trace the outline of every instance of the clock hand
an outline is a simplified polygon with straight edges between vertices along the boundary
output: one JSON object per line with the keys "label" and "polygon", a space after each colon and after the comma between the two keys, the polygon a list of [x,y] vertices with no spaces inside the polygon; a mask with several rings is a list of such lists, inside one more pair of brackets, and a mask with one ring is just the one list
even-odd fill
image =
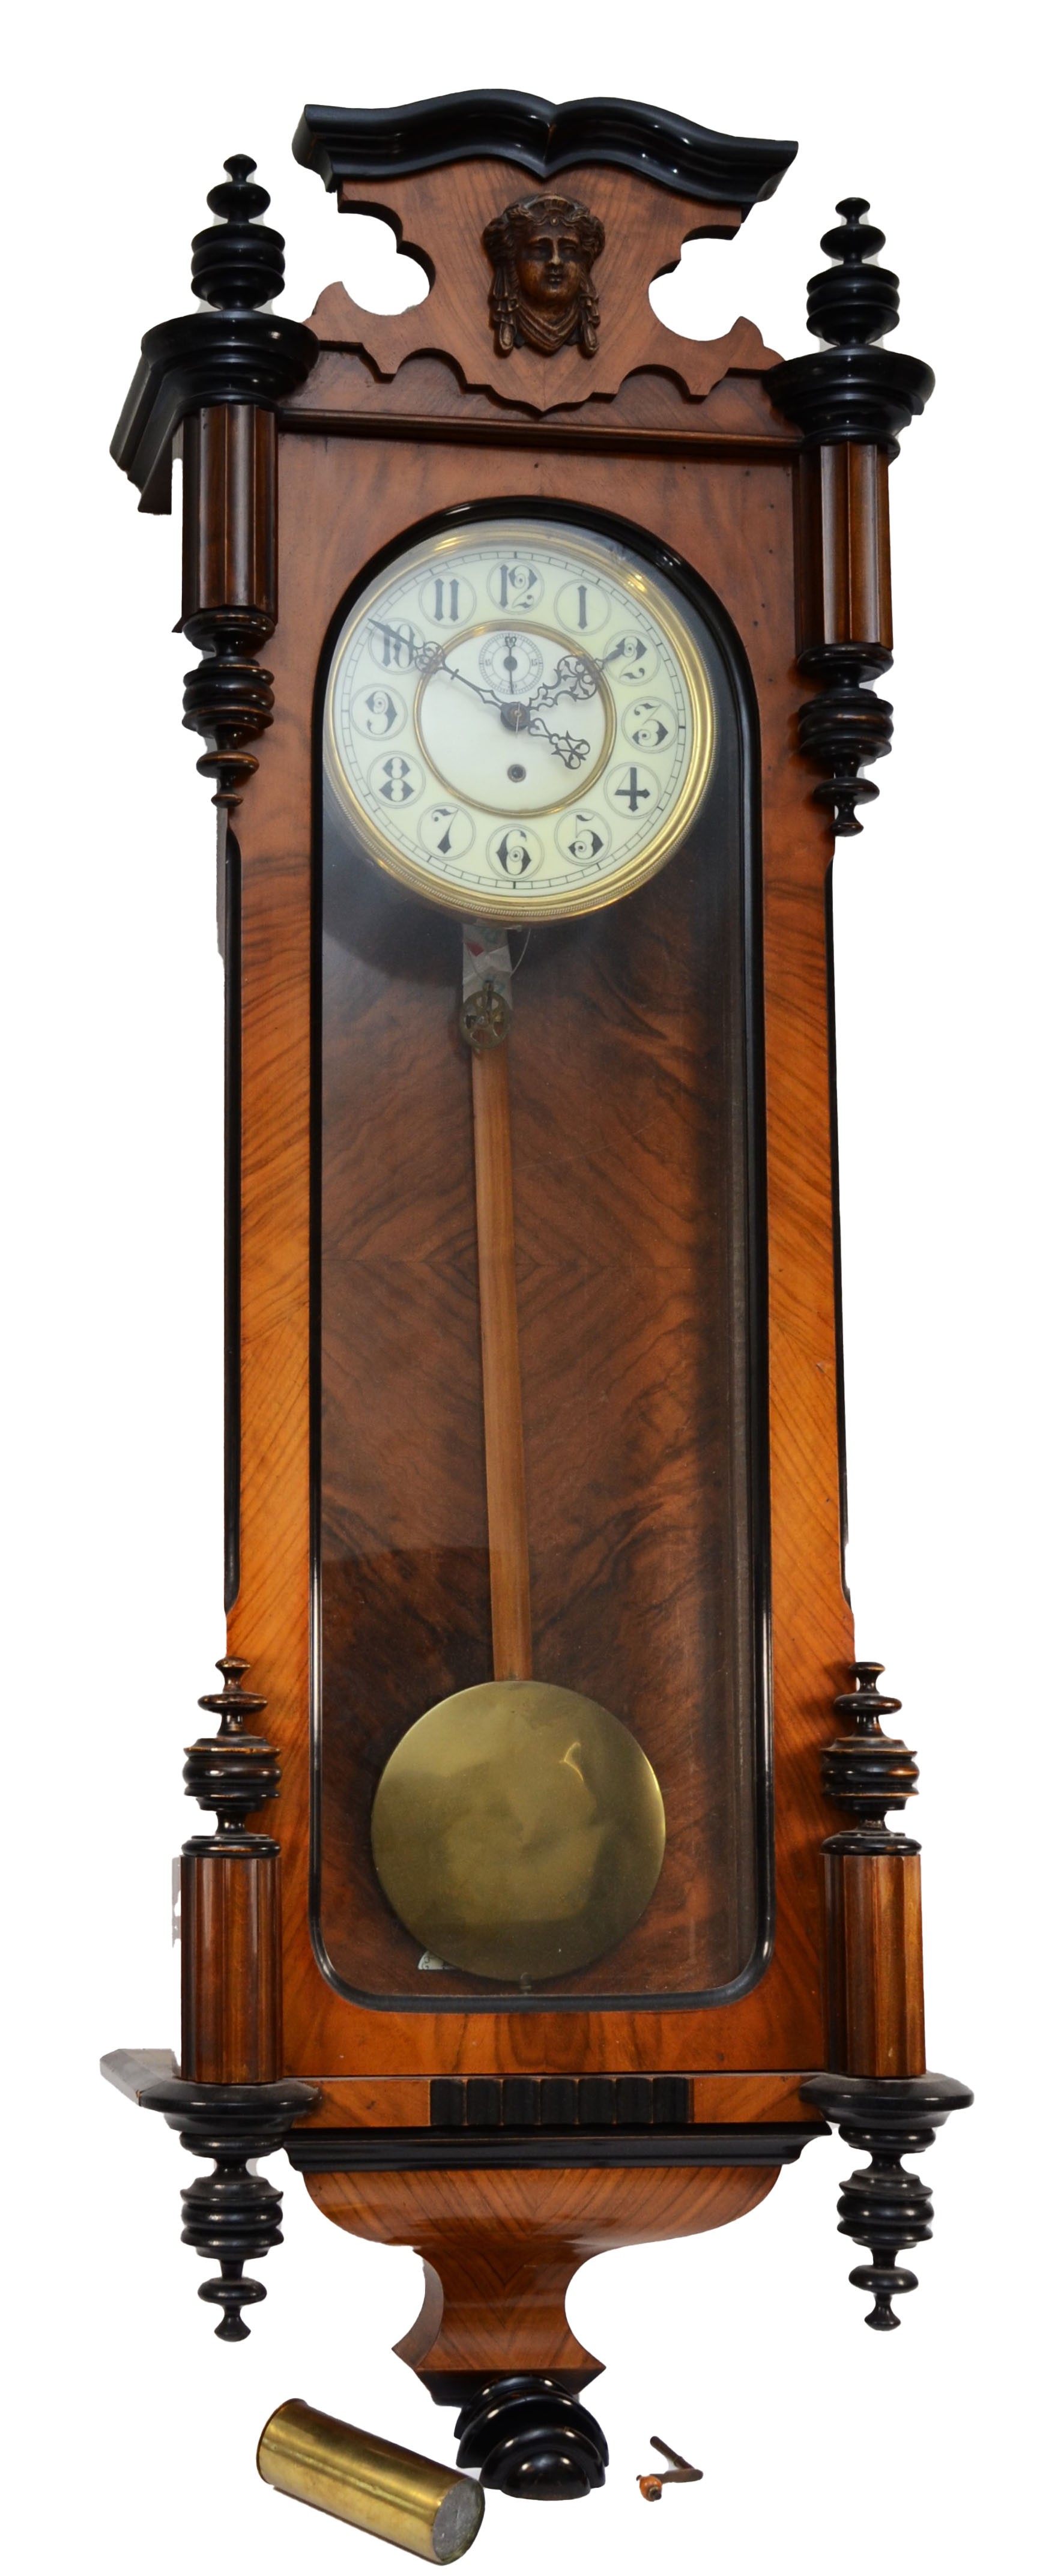
{"label": "clock hand", "polygon": [[443,675],[453,680],[459,680],[485,703],[493,708],[509,731],[528,731],[544,738],[569,769],[578,768],[588,756],[590,745],[584,740],[576,740],[569,734],[561,735],[554,732],[524,702],[510,698],[502,700],[497,693],[471,680],[466,674],[449,664],[445,657],[446,648],[437,648],[436,666]]}
{"label": "clock hand", "polygon": [[528,701],[531,712],[541,707],[555,704],[560,697],[568,696],[578,700],[587,698],[596,693],[599,686],[598,672],[590,656],[564,656],[558,663],[553,681],[542,685]]}
{"label": "clock hand", "polygon": [[590,744],[584,739],[575,739],[569,734],[557,734],[547,727],[536,714],[527,714],[526,724],[523,729],[547,740],[553,752],[563,760],[565,766],[570,770],[581,766],[589,754]]}
{"label": "clock hand", "polygon": [[451,680],[459,680],[483,701],[492,707],[501,714],[509,702],[501,700],[497,693],[473,681],[463,672],[448,663],[445,658],[447,647],[433,648],[434,657],[429,676],[435,676],[436,669]]}

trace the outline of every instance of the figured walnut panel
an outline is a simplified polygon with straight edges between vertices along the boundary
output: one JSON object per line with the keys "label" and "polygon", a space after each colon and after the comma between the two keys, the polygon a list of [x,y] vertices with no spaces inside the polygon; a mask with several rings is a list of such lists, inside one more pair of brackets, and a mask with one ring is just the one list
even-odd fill
{"label": "figured walnut panel", "polygon": [[496,349],[490,314],[491,267],[481,238],[488,223],[516,199],[542,193],[508,163],[489,159],[340,190],[340,207],[389,216],[401,249],[418,258],[433,278],[428,299],[398,315],[372,315],[356,304],[341,284],[329,285],[318,300],[310,325],[324,344],[362,351],[385,379],[417,351],[445,351],[468,387],[488,389],[510,403],[524,404],[535,413],[615,393],[630,370],[658,365],[670,370],[690,396],[706,394],[732,367],[756,371],[778,362],[754,324],[740,317],[726,335],[709,342],[688,341],[659,322],[647,298],[652,280],[677,265],[683,243],[697,235],[726,236],[738,231],[740,210],[710,205],[628,172],[599,165],[568,170],[558,190],[585,203],[604,225],[605,245],[592,273],[601,313],[598,351],[589,357],[575,344],[545,355],[530,347],[517,347],[504,357]]}
{"label": "figured walnut panel", "polygon": [[[319,2103],[294,2124],[298,2131],[347,2128],[427,2127],[431,2116],[429,2078],[369,2078],[322,2079]],[[793,2124],[800,2128],[813,2116],[801,2099],[802,2072],[773,2075],[697,2075],[690,2090],[693,2100],[691,2116],[695,2125],[723,2125],[747,2123]]]}
{"label": "figured walnut panel", "polygon": [[779,2167],[607,2170],[581,2168],[545,2171],[307,2174],[307,2189],[326,2215],[353,2234],[379,2242],[415,2246],[426,2263],[426,2292],[419,2318],[395,2349],[435,2390],[436,2381],[471,2373],[476,2381],[508,2372],[547,2372],[574,2388],[585,2386],[604,2367],[574,2336],[565,2315],[565,2293],[581,2263],[609,2250],[705,2232],[745,2215],[773,2189]]}
{"label": "figured walnut panel", "polygon": [[[841,1581],[836,1335],[833,1286],[825,885],[831,832],[791,747],[801,688],[795,673],[793,507],[787,463],[761,460],[580,455],[287,436],[281,439],[280,623],[270,649],[279,713],[239,817],[243,857],[244,1029],[242,1584],[231,1622],[233,1643],[252,1660],[285,1763],[277,1830],[283,1846],[286,2064],[294,2072],[360,2076],[533,2070],[782,2068],[823,2064],[819,1845],[830,1821],[821,1801],[819,1752],[830,1735],[830,1702],[853,1656],[852,1624]],[[760,707],[763,795],[777,1911],[774,1957],[756,1989],[739,2003],[707,2011],[434,2014],[361,2010],[335,1995],[321,1976],[309,1938],[308,1192],[311,722],[319,652],[338,601],[373,553],[425,514],[471,500],[522,495],[624,513],[680,552],[714,588],[744,639]]]}
{"label": "figured walnut panel", "polygon": [[[539,929],[522,959],[509,1044],[475,1072],[509,1069],[535,1677],[583,1692],[630,1724],[660,1779],[668,1826],[662,1877],[643,1919],[603,1961],[558,1982],[560,1992],[636,1994],[719,1987],[743,1971],[754,1945],[751,1617],[745,1578],[744,1363],[728,1351],[745,1334],[740,1158],[728,1169],[726,1134],[741,1103],[740,934],[741,835],[730,737],[690,849],[629,900],[580,922]],[[491,1674],[479,1331],[469,1057],[453,1030],[461,950],[460,927],[388,892],[358,859],[334,868],[325,946],[322,1930],[334,1968],[353,1992],[487,1995],[482,1980],[421,1975],[415,1946],[380,1895],[368,1847],[370,1806],[382,1767],[405,1729],[433,1700]]]}

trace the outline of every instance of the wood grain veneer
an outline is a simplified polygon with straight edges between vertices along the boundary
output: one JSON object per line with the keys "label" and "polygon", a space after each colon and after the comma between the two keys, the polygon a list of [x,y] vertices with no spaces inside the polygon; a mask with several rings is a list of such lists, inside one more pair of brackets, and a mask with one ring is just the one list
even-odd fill
{"label": "wood grain veneer", "polygon": [[462,2397],[457,2381],[470,2374],[474,2385],[502,2372],[546,2372],[574,2389],[585,2386],[604,2367],[571,2332],[565,2313],[565,2292],[578,2267],[589,2258],[619,2247],[706,2232],[744,2215],[767,2195],[777,2178],[778,2167],[687,2168],[600,2172],[584,2168],[547,2171],[306,2175],[307,2188],[323,2213],[355,2235],[417,2247],[425,2262],[426,2296],[419,2317],[395,2349],[436,2394]]}
{"label": "wood grain veneer", "polygon": [[184,1852],[181,1862],[181,2030],[180,2071],[187,2080],[203,2083],[268,2083],[282,2074],[280,1861],[276,1851],[245,1853],[215,1847]]}
{"label": "wood grain veneer", "polygon": [[829,2004],[827,2063],[831,2068],[854,2076],[905,2077],[926,2071],[920,1854],[917,1849],[850,1853],[828,1850],[824,1861],[827,1904]]}
{"label": "wood grain veneer", "polygon": [[[829,1703],[852,1657],[852,1625],[841,1582],[835,1317],[833,1296],[825,882],[831,847],[827,818],[810,802],[810,776],[789,752],[802,685],[795,671],[793,442],[776,453],[773,410],[747,376],[738,382],[740,428],[731,453],[655,453],[645,420],[646,452],[589,453],[508,444],[506,426],[478,446],[310,430],[293,437],[286,412],[280,444],[280,622],[266,657],[275,675],[277,718],[238,819],[243,875],[243,1278],[242,1582],[230,1629],[268,1697],[285,1770],[278,1824],[284,1858],[286,2064],[293,2072],[411,2077],[433,2071],[782,2068],[823,2063],[818,1846],[825,1828],[816,1757],[830,1730]],[[465,2013],[372,2012],[337,1996],[320,1974],[307,1921],[309,1676],[308,1435],[310,729],[320,645],[338,601],[369,557],[422,515],[470,500],[524,495],[627,514],[690,561],[728,609],[749,655],[761,726],[763,826],[777,1916],[772,1958],[758,1986],[739,2002],[703,2011]],[[747,463],[744,446],[755,436],[767,450]]]}
{"label": "wood grain veneer", "polygon": [[311,324],[321,341],[363,351],[384,380],[415,352],[446,349],[463,384],[538,411],[614,394],[632,369],[664,365],[691,395],[705,395],[732,368],[762,368],[775,361],[754,325],[740,317],[720,339],[701,343],[672,332],[656,316],[647,294],[653,279],[678,263],[682,244],[697,234],[731,235],[740,227],[741,209],[699,201],[637,174],[599,165],[568,170],[558,189],[587,204],[604,226],[605,244],[593,274],[601,312],[598,349],[590,356],[574,345],[545,356],[532,347],[516,347],[506,358],[497,351],[490,323],[491,268],[481,239],[487,223],[516,199],[542,193],[526,174],[489,156],[480,160],[340,190],[341,210],[386,211],[401,248],[415,250],[432,281],[428,299],[395,315],[376,315],[359,308],[342,285],[331,285],[320,297]]}
{"label": "wood grain veneer", "polygon": [[508,1252],[508,1364],[502,1372],[500,1285],[479,1221],[478,1143],[473,1156],[469,1052],[456,1033],[461,928],[426,904],[401,898],[359,857],[334,845],[335,810],[328,802],[323,964],[321,1926],[331,1962],[353,1993],[487,2000],[482,1981],[419,1971],[418,1949],[393,1916],[373,1876],[368,1819],[381,1770],[400,1737],[428,1705],[491,1674],[492,1537],[486,1516],[485,1401],[478,1340],[487,1313],[495,1339],[490,1451],[498,1507],[510,1508],[497,1406],[507,1379],[506,1421],[523,1423],[533,1670],[539,1680],[582,1691],[632,1727],[659,1779],[668,1820],[665,1862],[650,1908],[619,1946],[558,1990],[611,1995],[721,1987],[746,1966],[756,1937],[754,1690],[748,1486],[749,1388],[740,780],[729,684],[722,747],[690,849],[622,905],[532,933],[515,977],[507,1062],[517,1270]]}

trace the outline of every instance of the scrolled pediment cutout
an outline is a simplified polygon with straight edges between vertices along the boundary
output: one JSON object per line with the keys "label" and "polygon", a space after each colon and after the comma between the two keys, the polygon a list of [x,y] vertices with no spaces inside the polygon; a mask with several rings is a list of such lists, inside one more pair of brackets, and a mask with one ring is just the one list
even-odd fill
{"label": "scrolled pediment cutout", "polygon": [[[319,299],[310,324],[324,346],[359,351],[384,381],[419,351],[450,361],[465,386],[539,413],[612,397],[635,369],[663,368],[692,400],[707,395],[729,370],[757,373],[776,363],[755,325],[741,317],[721,340],[698,342],[669,331],[652,310],[648,290],[663,270],[679,261],[682,245],[698,236],[728,238],[738,230],[742,210],[695,199],[624,170],[597,165],[568,170],[565,197],[518,199],[509,163],[484,160],[410,174],[361,193],[342,183],[339,200],[342,211],[377,212],[391,223],[398,242],[432,278],[428,298],[403,313],[370,315],[339,284],[328,286]],[[556,263],[564,273],[539,300],[526,287],[513,311],[508,276],[514,261],[498,228],[519,204],[537,203],[586,209],[586,248],[575,231],[576,259]]]}

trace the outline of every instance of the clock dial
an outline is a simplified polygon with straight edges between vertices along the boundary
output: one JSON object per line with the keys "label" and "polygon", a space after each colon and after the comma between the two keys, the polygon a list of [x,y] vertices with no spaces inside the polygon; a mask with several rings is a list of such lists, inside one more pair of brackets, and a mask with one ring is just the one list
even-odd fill
{"label": "clock dial", "polygon": [[676,590],[631,549],[589,530],[553,522],[500,520],[437,534],[396,559],[354,602],[336,647],[327,695],[325,772],[364,852],[404,884],[457,913],[525,922],[589,912],[631,890],[665,864],[687,829],[708,781],[713,747],[713,704],[707,673]]}

